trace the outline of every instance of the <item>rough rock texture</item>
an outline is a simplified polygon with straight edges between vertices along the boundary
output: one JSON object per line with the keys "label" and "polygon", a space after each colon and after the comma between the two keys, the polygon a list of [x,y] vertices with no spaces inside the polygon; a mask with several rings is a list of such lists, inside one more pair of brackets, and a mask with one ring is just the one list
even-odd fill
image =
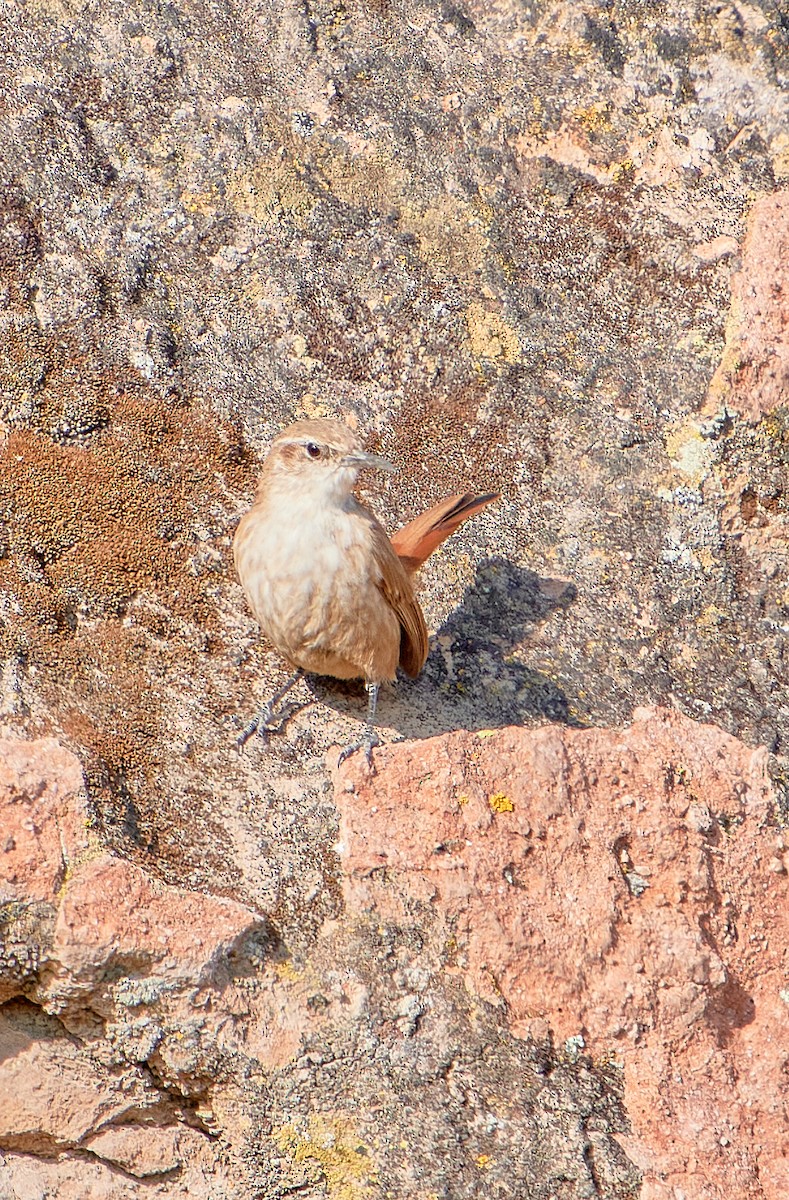
{"label": "rough rock texture", "polygon": [[[11,1042],[47,1091],[61,1061],[74,1089],[95,1059],[96,1096],[69,1125],[65,1111],[12,1118],[3,1186],[23,1197],[158,1194],[353,1196],[630,1196],[662,1183],[690,1197],[721,1194],[710,1152],[700,1149],[709,1183],[687,1164],[682,1130],[648,1125],[626,1068],[551,1047],[562,1026],[516,1024],[475,974],[476,997],[428,950],[436,907],[415,888],[396,921],[349,915],[326,750],[356,736],[364,701],[357,688],[314,680],[296,692],[282,734],[237,756],[233,738],[282,679],[282,664],[259,640],[230,567],[229,542],[272,431],[298,415],[341,414],[402,468],[370,497],[390,529],[449,490],[501,488],[502,500],[458,534],[423,570],[423,602],[435,637],[424,675],[381,696],[384,738],[550,724],[624,729],[638,705],[669,706],[767,756],[776,823],[786,814],[788,683],[786,314],[789,168],[786,13],[772,0],[741,4],[375,0],[67,4],[30,0],[0,13],[0,710],[10,741],[0,780],[16,797],[0,835],[4,899],[1,989]],[[766,1196],[782,1147],[742,1150],[741,1179]],[[590,1001],[573,1017],[590,1031],[614,1029]],[[148,1089],[124,1113],[116,1107],[123,1080]],[[743,863],[764,835],[745,821]],[[635,1129],[628,1159],[615,1140],[630,1119]],[[721,1023],[740,1002],[721,985]],[[766,1026],[753,1020],[749,1029],[765,1055]],[[702,735],[688,724],[686,761]],[[643,1037],[657,1056],[661,1025]],[[386,771],[375,786],[389,805]]]}
{"label": "rough rock texture", "polygon": [[[525,1043],[508,1036],[492,1008],[464,993],[423,945],[424,933],[409,920],[389,927],[359,918],[325,924],[307,962],[293,959],[263,918],[237,903],[162,884],[134,865],[101,850],[87,825],[78,762],[52,740],[26,741],[0,741],[3,772],[0,818],[14,867],[0,894],[4,981],[7,999],[0,1012],[0,1195],[26,1200],[48,1195],[126,1199],[145,1181],[147,1195],[167,1197],[334,1195],[357,1200],[389,1179],[393,1195],[434,1195],[446,1187],[462,1198],[511,1178],[547,1197],[563,1186],[574,1195],[633,1196],[638,1174],[611,1134],[625,1128],[618,1075],[554,1052],[549,1035]],[[70,830],[61,846],[46,848],[43,829]]]}
{"label": "rough rock texture", "polygon": [[670,711],[640,709],[626,731],[560,728],[467,733],[386,749],[376,760],[387,790],[357,760],[343,766],[338,779],[341,849],[349,911],[374,911],[381,921],[402,920],[417,901],[430,911],[430,939],[451,970],[463,975],[471,992],[501,1005],[511,1028],[522,1036],[549,1028],[558,1039],[623,1068],[630,1133],[620,1139],[644,1173],[643,1197],[786,1196],[789,1178],[784,1136],[788,1088],[784,1042],[789,1023],[786,977],[789,930],[785,836],[775,825],[766,753]]}
{"label": "rough rock texture", "polygon": [[707,407],[711,410],[722,402],[756,421],[764,414],[785,405],[789,388],[789,272],[789,190],[785,189],[753,203],[742,251],[742,268],[732,277],[732,303],[723,358],[712,381]]}

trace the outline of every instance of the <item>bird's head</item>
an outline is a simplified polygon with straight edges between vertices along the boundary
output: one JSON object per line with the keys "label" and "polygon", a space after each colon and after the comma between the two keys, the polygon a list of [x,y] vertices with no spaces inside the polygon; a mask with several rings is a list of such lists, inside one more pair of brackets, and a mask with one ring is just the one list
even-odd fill
{"label": "bird's head", "polygon": [[332,419],[316,419],[296,422],[281,432],[274,441],[265,462],[260,487],[295,485],[315,497],[316,502],[342,502],[350,495],[361,470],[367,468],[391,471],[397,470],[388,459],[365,451],[356,433],[340,421]]}

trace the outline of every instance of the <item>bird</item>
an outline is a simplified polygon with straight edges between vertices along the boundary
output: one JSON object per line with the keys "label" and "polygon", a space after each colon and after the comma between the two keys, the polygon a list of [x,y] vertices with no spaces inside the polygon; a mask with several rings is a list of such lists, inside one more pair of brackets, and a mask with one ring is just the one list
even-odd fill
{"label": "bird", "polygon": [[357,433],[339,419],[322,418],[296,421],[276,436],[263,463],[253,505],[240,520],[233,542],[234,562],[246,599],[265,636],[295,671],[236,740],[240,751],[255,731],[266,736],[277,706],[304,673],[364,681],[369,698],[363,739],[343,749],[338,764],[362,748],[371,767],[373,747],[380,744],[374,724],[380,684],[395,677],[399,666],[413,679],[421,672],[428,654],[428,629],[414,589],[413,575],[427,558],[461,523],[498,498],[498,493],[456,493],[445,499],[389,537],[373,513],[352,492],[362,469],[396,471],[390,460],[366,451]]}

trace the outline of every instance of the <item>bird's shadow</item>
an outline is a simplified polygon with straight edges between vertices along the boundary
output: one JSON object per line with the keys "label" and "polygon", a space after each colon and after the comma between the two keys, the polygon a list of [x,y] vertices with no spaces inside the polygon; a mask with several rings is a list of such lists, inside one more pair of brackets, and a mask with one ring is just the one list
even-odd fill
{"label": "bird's shadow", "polygon": [[[574,724],[567,695],[550,677],[520,661],[516,654],[530,633],[558,609],[566,610],[577,597],[575,585],[566,580],[541,577],[498,556],[482,560],[459,605],[447,618],[432,640],[426,667],[418,679],[411,681],[401,674],[395,686],[382,688],[379,703],[379,722],[384,727],[396,728],[407,739],[418,739],[461,728],[472,730],[545,721]],[[366,701],[359,683],[346,684],[323,677],[308,676],[307,685],[318,701],[346,714],[364,717]]]}

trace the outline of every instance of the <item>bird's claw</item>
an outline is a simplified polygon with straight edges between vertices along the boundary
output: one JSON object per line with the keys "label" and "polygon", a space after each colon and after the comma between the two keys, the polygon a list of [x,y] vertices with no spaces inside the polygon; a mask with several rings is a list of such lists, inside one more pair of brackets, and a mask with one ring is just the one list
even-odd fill
{"label": "bird's claw", "polygon": [[303,675],[303,671],[299,668],[271,698],[261,711],[245,728],[236,740],[237,751],[241,753],[247,741],[256,733],[267,743],[269,733],[278,732],[284,727],[290,712],[286,709],[279,726],[272,725],[274,710]]}
{"label": "bird's claw", "polygon": [[368,766],[371,772],[374,772],[374,768],[372,756],[373,748],[381,745],[380,740],[375,730],[368,730],[365,735],[364,739],[350,744],[343,749],[338,758],[337,766],[338,768],[352,755],[359,750],[364,749]]}
{"label": "bird's claw", "polygon": [[269,725],[272,715],[268,710],[264,710],[248,724],[238,737],[235,744],[239,754],[242,753],[245,745],[255,734],[259,734],[265,745],[268,740],[268,736],[271,731]]}

